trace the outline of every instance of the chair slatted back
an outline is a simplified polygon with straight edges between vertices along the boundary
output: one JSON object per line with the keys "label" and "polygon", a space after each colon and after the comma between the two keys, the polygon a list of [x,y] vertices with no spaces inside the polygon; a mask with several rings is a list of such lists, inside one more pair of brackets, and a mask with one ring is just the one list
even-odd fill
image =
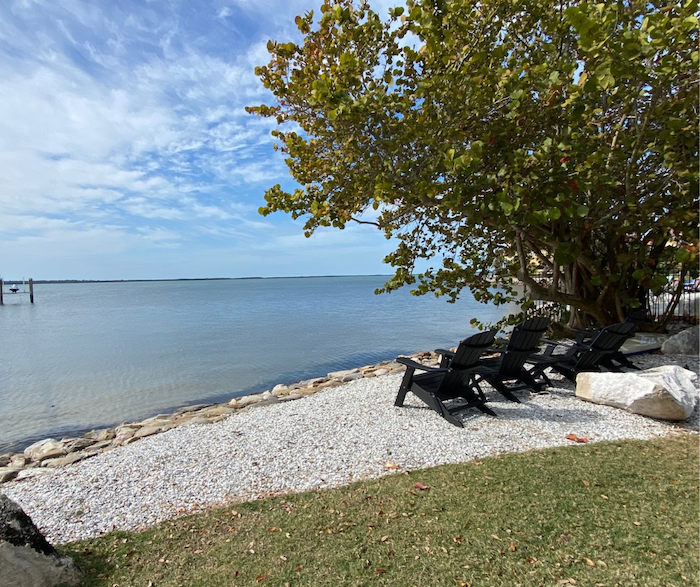
{"label": "chair slatted back", "polygon": [[500,375],[517,374],[521,372],[525,363],[529,356],[536,352],[542,337],[550,321],[546,319],[546,323],[542,329],[542,323],[539,324],[540,329],[536,330],[530,330],[522,327],[526,324],[524,323],[515,327],[511,335],[505,351],[502,355],[499,367],[499,371]]}
{"label": "chair slatted back", "polygon": [[547,317],[536,317],[525,320],[515,327],[523,330],[536,331],[544,333],[548,328],[551,320]]}
{"label": "chair slatted back", "polygon": [[482,354],[494,343],[496,335],[498,331],[495,329],[493,330],[481,332],[461,341],[450,363],[450,367],[454,369],[468,369],[476,366]]}
{"label": "chair slatted back", "polygon": [[636,328],[636,324],[630,321],[611,325],[600,330],[590,343],[591,348],[602,351],[613,352],[618,351],[627,338],[629,338]]}
{"label": "chair slatted back", "polygon": [[625,322],[611,325],[600,330],[593,339],[588,347],[583,349],[580,353],[578,357],[575,369],[578,371],[597,370],[601,360],[605,357],[617,352],[634,331],[637,328],[635,322]]}

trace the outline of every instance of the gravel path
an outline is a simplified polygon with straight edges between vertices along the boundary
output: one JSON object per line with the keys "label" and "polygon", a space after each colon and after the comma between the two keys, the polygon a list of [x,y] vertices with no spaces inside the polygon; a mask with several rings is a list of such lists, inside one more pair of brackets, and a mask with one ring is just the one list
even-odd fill
{"label": "gravel path", "polygon": [[[118,529],[136,529],[215,505],[255,499],[269,495],[343,485],[361,479],[377,478],[397,471],[386,464],[398,465],[398,472],[449,463],[458,463],[497,454],[572,444],[565,436],[575,434],[592,442],[632,438],[647,439],[683,429],[698,430],[698,411],[682,426],[660,422],[612,408],[581,401],[574,397],[574,385],[562,378],[552,379],[556,386],[539,395],[520,394],[523,404],[507,402],[494,392],[489,395],[498,419],[470,410],[464,413],[465,428],[453,427],[409,393],[405,407],[392,406],[402,376],[390,375],[354,381],[299,400],[263,407],[235,415],[216,424],[183,426],[61,469],[36,469],[36,476],[3,485],[2,492],[20,504],[52,543],[64,543]],[[636,356],[637,365],[646,368],[663,364],[678,364],[699,372],[697,356]]]}

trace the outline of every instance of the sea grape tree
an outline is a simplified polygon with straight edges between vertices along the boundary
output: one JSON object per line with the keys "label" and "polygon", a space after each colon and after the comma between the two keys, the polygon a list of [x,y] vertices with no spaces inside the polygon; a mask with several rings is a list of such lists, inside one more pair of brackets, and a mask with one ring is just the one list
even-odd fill
{"label": "sea grape tree", "polygon": [[[415,293],[456,296],[468,286],[478,300],[502,303],[519,295],[508,284],[522,282],[528,300],[548,300],[572,307],[571,326],[614,323],[642,302],[647,292],[666,288],[668,267],[698,272],[698,35],[697,2],[618,0],[602,3],[573,0],[410,0],[382,20],[365,1],[324,0],[317,21],[312,11],[295,19],[304,40],[298,43],[269,41],[270,63],[255,70],[275,98],[274,104],[250,107],[248,111],[277,120],[278,128],[273,132],[298,188],[288,193],[279,184],[267,190],[262,214],[283,211],[304,219],[307,236],[320,226],[345,227],[349,222],[372,223],[399,244],[385,260],[396,270],[383,292],[413,283]],[[432,267],[415,275],[416,262],[427,260]]]}

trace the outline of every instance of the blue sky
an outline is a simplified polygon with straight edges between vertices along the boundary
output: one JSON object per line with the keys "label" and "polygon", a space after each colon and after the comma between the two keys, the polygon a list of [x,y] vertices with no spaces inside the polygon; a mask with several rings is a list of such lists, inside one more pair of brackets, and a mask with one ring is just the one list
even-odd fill
{"label": "blue sky", "polygon": [[[391,273],[381,260],[393,247],[373,226],[321,230],[309,240],[302,235],[301,224],[280,213],[264,218],[257,214],[265,190],[276,183],[292,188],[291,179],[281,156],[272,152],[272,122],[246,113],[244,107],[273,101],[254,74],[254,66],[268,63],[267,40],[298,40],[294,17],[314,8],[318,15],[320,0],[119,0],[104,2],[72,0],[4,0],[0,5],[0,221],[0,275],[6,279],[108,279],[224,277]],[[370,4],[383,18],[396,2],[374,0]]]}

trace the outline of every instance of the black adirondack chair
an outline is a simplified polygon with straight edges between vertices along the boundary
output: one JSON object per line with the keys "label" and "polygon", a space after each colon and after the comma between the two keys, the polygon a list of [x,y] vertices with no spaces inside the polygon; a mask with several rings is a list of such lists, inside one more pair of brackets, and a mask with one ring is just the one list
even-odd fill
{"label": "black adirondack chair", "polygon": [[483,378],[505,397],[511,401],[517,402],[521,401],[511,392],[523,389],[530,389],[537,392],[543,390],[543,384],[537,382],[525,366],[527,359],[539,351],[539,344],[550,323],[549,317],[537,317],[526,320],[514,328],[509,340],[505,341],[505,347],[499,351],[499,356],[492,358],[483,358],[479,361],[485,368],[494,372],[484,372]]}
{"label": "black adirondack chair", "polygon": [[[542,337],[549,327],[550,319],[546,317],[535,317],[527,320],[515,326],[512,334],[509,340],[498,339],[502,344],[504,348],[490,348],[486,350],[500,355],[492,358],[480,358],[479,363],[481,371],[475,365],[470,366],[475,374],[479,376],[478,381],[485,380],[510,401],[517,402],[521,401],[512,392],[521,389],[528,388],[534,391],[541,391],[544,385],[537,382],[525,367],[525,363],[528,358],[539,351],[538,347]],[[436,353],[441,354],[441,367],[461,368],[455,353],[442,349],[436,349]],[[506,382],[512,382],[509,386]]]}
{"label": "black adirondack chair", "polygon": [[[479,357],[493,344],[497,330],[480,333],[461,341],[451,362],[460,368],[450,367],[429,367],[401,356],[396,360],[406,366],[406,371],[395,401],[396,406],[403,406],[406,395],[410,391],[449,422],[459,427],[464,426],[454,414],[469,408],[475,408],[488,415],[497,416],[486,404],[486,398],[479,385],[485,374],[484,367],[479,364]],[[456,405],[447,406],[444,401],[459,400]],[[424,372],[416,374],[416,370]]]}
{"label": "black adirondack chair", "polygon": [[[627,339],[635,336],[640,324],[644,322],[647,318],[647,310],[644,309],[633,312],[626,317],[623,323],[634,326],[628,333]],[[641,370],[633,363],[619,350],[605,359],[605,363],[610,363],[614,366],[618,366],[636,370]],[[592,329],[594,330],[578,331],[576,341],[579,345],[592,339],[601,329]]]}
{"label": "black adirondack chair", "polygon": [[532,355],[526,362],[534,366],[530,369],[530,374],[536,379],[541,378],[550,385],[552,384],[544,372],[548,368],[555,370],[574,382],[578,373],[582,372],[599,371],[603,368],[616,372],[621,372],[621,368],[611,360],[636,326],[633,322],[623,322],[603,328],[596,334],[589,343],[575,344],[563,355],[552,355],[556,343],[550,343],[541,355]]}

